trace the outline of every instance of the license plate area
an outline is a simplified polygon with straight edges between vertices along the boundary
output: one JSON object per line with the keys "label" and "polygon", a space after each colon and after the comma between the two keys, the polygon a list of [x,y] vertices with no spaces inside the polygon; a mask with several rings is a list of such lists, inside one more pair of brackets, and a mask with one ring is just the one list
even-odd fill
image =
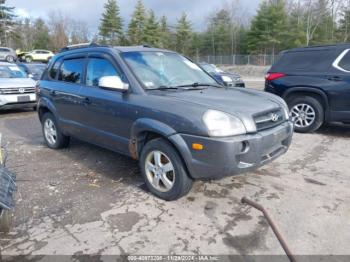
{"label": "license plate area", "polygon": [[18,96],[17,99],[18,102],[30,102],[30,96]]}

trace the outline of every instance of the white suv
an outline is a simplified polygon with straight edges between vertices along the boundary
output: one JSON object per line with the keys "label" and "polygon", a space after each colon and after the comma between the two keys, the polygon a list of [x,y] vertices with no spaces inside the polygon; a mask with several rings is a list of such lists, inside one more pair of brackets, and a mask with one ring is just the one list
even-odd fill
{"label": "white suv", "polygon": [[0,62],[0,110],[3,109],[18,108],[29,107],[36,108],[36,97],[35,90],[36,82],[27,76],[27,74],[20,69],[16,64],[12,64],[4,62]]}

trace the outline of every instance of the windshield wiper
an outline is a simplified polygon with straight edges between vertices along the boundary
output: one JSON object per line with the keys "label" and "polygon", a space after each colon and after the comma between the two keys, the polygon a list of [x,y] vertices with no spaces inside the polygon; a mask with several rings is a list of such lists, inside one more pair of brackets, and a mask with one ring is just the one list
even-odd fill
{"label": "windshield wiper", "polygon": [[176,86],[167,86],[163,85],[156,88],[151,88],[146,90],[176,90],[180,88]]}
{"label": "windshield wiper", "polygon": [[196,83],[185,85],[176,86],[179,88],[189,88],[197,90],[200,89],[205,89],[202,87],[214,87],[221,88],[223,87],[218,85],[207,83],[200,83],[196,82]]}

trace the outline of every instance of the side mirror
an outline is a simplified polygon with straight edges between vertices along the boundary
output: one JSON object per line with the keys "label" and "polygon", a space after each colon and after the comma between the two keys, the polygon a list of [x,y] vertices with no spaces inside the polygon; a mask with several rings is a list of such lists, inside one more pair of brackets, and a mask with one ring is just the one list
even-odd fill
{"label": "side mirror", "polygon": [[35,76],[32,74],[28,74],[29,79],[30,78],[33,78]]}
{"label": "side mirror", "polygon": [[124,92],[128,90],[129,89],[129,85],[123,82],[122,81],[120,77],[116,76],[103,76],[105,77],[101,77],[99,81],[99,87],[105,89],[114,90]]}

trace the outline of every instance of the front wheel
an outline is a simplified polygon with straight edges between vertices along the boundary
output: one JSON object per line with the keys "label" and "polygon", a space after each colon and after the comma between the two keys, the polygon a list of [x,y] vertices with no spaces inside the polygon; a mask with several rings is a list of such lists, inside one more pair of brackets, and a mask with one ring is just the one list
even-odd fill
{"label": "front wheel", "polygon": [[44,139],[48,147],[52,149],[59,149],[67,147],[69,144],[70,139],[69,137],[64,135],[57,124],[57,122],[53,114],[51,113],[47,113],[43,116],[42,121],[42,129],[44,137]]}
{"label": "front wheel", "polygon": [[188,175],[184,164],[178,153],[170,143],[164,139],[160,138],[149,141],[144,147],[141,154],[140,161],[141,171],[147,186],[151,193],[164,200],[168,201],[172,201],[180,198],[188,193],[192,187],[193,181]]}
{"label": "front wheel", "polygon": [[305,133],[314,132],[320,128],[324,121],[324,110],[319,100],[313,97],[307,96],[294,97],[289,103],[288,103],[292,120],[294,122],[295,130],[296,132]]}
{"label": "front wheel", "polygon": [[25,60],[27,63],[31,63],[33,60],[33,58],[31,57],[26,57]]}

